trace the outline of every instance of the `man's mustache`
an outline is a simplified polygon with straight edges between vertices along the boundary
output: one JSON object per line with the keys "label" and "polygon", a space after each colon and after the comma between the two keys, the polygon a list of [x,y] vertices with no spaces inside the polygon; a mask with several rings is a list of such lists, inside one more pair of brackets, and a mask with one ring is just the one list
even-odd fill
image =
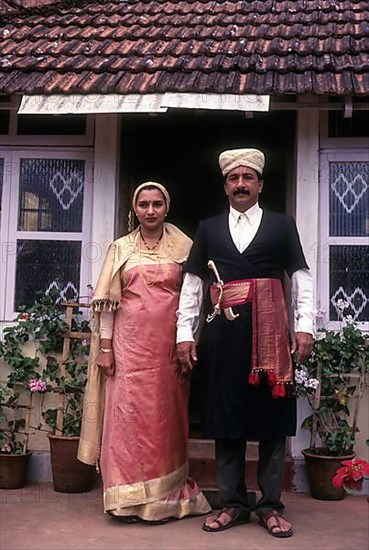
{"label": "man's mustache", "polygon": [[237,190],[236,188],[233,194],[235,196],[239,194],[246,195],[250,195],[250,191],[248,189],[238,188]]}

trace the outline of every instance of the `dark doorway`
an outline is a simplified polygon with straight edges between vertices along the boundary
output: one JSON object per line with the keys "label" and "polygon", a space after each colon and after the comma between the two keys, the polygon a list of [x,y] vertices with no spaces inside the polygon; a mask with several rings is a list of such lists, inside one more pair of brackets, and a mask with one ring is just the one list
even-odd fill
{"label": "dark doorway", "polygon": [[127,232],[128,212],[133,191],[138,184],[150,180],[157,181],[168,187],[172,200],[171,209],[168,215],[168,221],[176,224],[192,237],[200,219],[219,213],[227,207],[228,203],[223,190],[223,184],[218,162],[219,154],[227,148],[256,147],[264,151],[266,156],[266,165],[264,175],[265,184],[260,202],[262,206],[283,212],[293,211],[292,194],[293,184],[292,180],[295,152],[295,112],[285,112],[255,113],[253,118],[246,118],[242,112],[199,112],[187,110],[171,110],[166,113],[155,115],[139,114],[125,115],[122,121],[121,150],[122,171],[119,202],[122,207],[119,218],[119,234]]}
{"label": "dark doorway", "polygon": [[[266,154],[266,165],[264,173],[264,186],[260,202],[261,206],[282,212],[294,213],[295,113],[286,111],[263,113],[255,113],[253,118],[246,118],[242,112],[200,112],[185,110],[177,110],[153,116],[140,114],[124,115],[122,122],[121,174],[119,227],[120,235],[127,232],[127,223],[133,191],[138,184],[149,180],[158,181],[167,187],[172,200],[168,221],[176,224],[192,238],[200,219],[220,213],[229,206],[223,188],[223,181],[218,162],[219,155],[224,149],[250,147],[260,148]],[[189,408],[191,437],[201,436],[199,428],[199,412],[201,399],[199,378],[200,374],[194,369],[192,376]]]}

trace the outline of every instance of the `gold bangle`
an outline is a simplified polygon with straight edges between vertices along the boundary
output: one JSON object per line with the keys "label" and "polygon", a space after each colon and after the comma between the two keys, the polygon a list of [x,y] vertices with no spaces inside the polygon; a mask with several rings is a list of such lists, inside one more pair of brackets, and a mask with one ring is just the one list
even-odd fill
{"label": "gold bangle", "polygon": [[111,349],[113,348],[100,348],[100,353],[106,353],[114,351]]}

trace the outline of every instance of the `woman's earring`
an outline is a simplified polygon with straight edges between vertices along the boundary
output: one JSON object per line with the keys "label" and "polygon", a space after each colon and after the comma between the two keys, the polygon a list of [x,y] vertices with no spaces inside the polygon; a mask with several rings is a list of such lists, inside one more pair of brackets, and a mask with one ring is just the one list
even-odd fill
{"label": "woman's earring", "polygon": [[127,219],[128,232],[132,232],[134,229],[134,218],[133,211],[130,209],[128,213],[128,221]]}

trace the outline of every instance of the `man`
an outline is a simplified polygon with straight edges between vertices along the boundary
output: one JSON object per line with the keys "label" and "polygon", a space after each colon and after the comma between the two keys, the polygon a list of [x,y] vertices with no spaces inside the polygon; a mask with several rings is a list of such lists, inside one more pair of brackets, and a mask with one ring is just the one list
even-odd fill
{"label": "man", "polygon": [[[194,336],[198,327],[202,304],[207,318],[203,326],[199,346],[199,358],[204,385],[203,412],[203,436],[215,439],[216,466],[220,493],[225,508],[205,520],[203,530],[217,532],[249,521],[251,512],[245,484],[245,453],[247,440],[259,441],[259,454],[257,480],[261,495],[255,509],[260,524],[274,537],[288,537],[293,535],[291,524],[280,514],[285,509],[280,499],[282,486],[287,436],[296,435],[296,411],[291,354],[302,364],[312,351],[313,315],[312,278],[305,260],[293,217],[262,209],[257,201],[263,188],[262,176],[265,160],[264,153],[256,149],[237,149],[223,152],[218,159],[224,179],[224,188],[230,204],[229,212],[200,222],[187,263],[178,312],[177,333],[177,350],[182,372],[188,373],[198,361]],[[289,336],[287,309],[282,284],[286,272],[291,278],[291,292],[295,317],[295,333]],[[207,283],[211,289],[205,291]]]}

